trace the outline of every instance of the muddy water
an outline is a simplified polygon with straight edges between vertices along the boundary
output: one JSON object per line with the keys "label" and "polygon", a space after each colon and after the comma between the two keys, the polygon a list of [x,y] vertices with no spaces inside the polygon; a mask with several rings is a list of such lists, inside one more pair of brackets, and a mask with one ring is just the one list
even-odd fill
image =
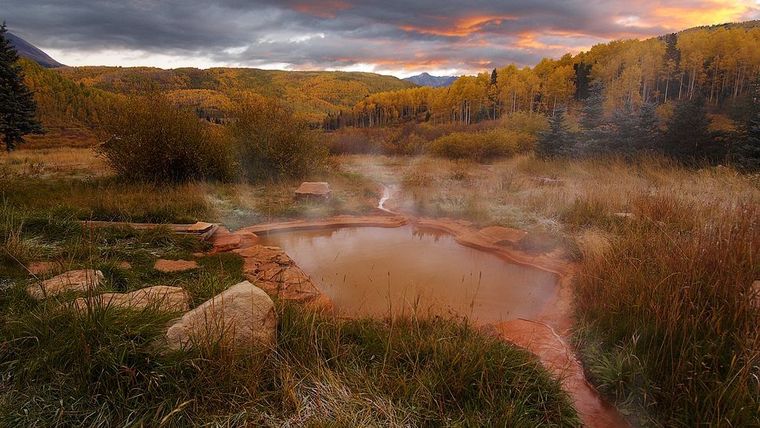
{"label": "muddy water", "polygon": [[347,316],[383,316],[415,313],[422,315],[464,316],[482,322],[493,322],[521,318],[535,318],[556,292],[556,276],[540,270],[508,263],[494,255],[459,245],[450,235],[418,230],[409,226],[397,228],[348,228],[329,230],[282,232],[261,236],[264,244],[282,247],[333,301],[339,314]]}

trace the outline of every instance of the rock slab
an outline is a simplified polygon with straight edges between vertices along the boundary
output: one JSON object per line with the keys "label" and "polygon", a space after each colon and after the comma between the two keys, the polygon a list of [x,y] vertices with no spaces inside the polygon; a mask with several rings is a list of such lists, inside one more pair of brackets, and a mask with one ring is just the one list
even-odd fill
{"label": "rock slab", "polygon": [[185,314],[169,328],[166,334],[168,346],[173,349],[179,349],[191,347],[196,344],[207,344],[218,343],[223,346],[240,349],[255,347],[270,347],[274,346],[277,321],[273,300],[266,293],[246,280],[233,286]]}
{"label": "rock slab", "polygon": [[103,274],[100,270],[86,269],[81,270],[72,270],[36,284],[27,287],[27,293],[33,298],[37,300],[41,300],[45,298],[55,296],[67,292],[84,292],[96,289],[104,278]]}
{"label": "rock slab", "polygon": [[295,192],[295,196],[298,198],[329,198],[331,194],[331,190],[327,182],[303,182]]}
{"label": "rock slab", "polygon": [[189,294],[182,287],[162,286],[151,286],[128,293],[105,293],[89,298],[79,298],[74,301],[74,306],[78,309],[86,309],[88,305],[94,304],[99,305],[113,307],[135,309],[141,309],[152,307],[158,310],[168,312],[184,312],[189,310],[190,298]]}
{"label": "rock slab", "polygon": [[282,299],[305,303],[317,299],[322,294],[310,278],[281,248],[271,246],[255,245],[250,247],[234,251],[244,259],[244,273],[247,278],[259,285],[268,293]]}
{"label": "rock slab", "polygon": [[199,267],[196,261],[190,260],[174,260],[159,259],[155,263],[153,268],[161,272],[168,273],[181,272],[195,269]]}

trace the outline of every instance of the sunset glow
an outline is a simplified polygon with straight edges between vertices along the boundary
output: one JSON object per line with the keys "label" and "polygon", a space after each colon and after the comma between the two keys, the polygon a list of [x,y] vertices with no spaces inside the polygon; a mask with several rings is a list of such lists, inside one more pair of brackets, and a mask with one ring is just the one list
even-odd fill
{"label": "sunset glow", "polygon": [[[555,57],[588,49],[595,44],[622,38],[647,38],[696,26],[710,25],[758,18],[760,6],[756,0],[719,1],[713,0],[619,2],[592,4],[586,2],[554,2],[539,7],[530,2],[485,1],[472,5],[466,3],[440,6],[433,2],[410,5],[394,1],[382,3],[344,0],[294,1],[259,1],[245,4],[223,0],[201,3],[196,7],[172,5],[173,1],[153,4],[140,1],[125,1],[118,5],[109,3],[77,7],[84,0],[44,1],[9,5],[3,12],[10,29],[70,65],[150,65],[164,68],[186,66],[204,67],[223,66],[299,69],[364,70],[405,76],[423,71],[468,74],[507,64],[532,65],[544,57]],[[206,25],[209,19],[226,22],[223,26]]]}

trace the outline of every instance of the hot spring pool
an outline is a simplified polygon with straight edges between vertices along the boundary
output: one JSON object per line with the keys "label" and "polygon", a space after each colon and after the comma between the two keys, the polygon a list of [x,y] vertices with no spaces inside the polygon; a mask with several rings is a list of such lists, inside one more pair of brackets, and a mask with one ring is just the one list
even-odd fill
{"label": "hot spring pool", "polygon": [[262,244],[282,247],[332,300],[339,315],[377,317],[415,313],[422,315],[463,316],[482,322],[493,322],[518,318],[535,318],[556,294],[557,275],[537,269],[509,263],[493,254],[460,245],[449,235],[406,226],[397,228],[369,227],[280,232],[260,235]]}

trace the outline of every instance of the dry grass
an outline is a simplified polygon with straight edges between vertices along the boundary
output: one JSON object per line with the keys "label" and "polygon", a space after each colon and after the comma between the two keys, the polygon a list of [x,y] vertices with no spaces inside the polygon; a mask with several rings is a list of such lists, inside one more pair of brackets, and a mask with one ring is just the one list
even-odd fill
{"label": "dry grass", "polygon": [[107,176],[112,173],[102,157],[96,155],[95,149],[90,148],[57,147],[59,148],[39,148],[18,150],[13,152],[0,154],[0,171],[7,175],[44,178],[71,177],[83,178]]}

